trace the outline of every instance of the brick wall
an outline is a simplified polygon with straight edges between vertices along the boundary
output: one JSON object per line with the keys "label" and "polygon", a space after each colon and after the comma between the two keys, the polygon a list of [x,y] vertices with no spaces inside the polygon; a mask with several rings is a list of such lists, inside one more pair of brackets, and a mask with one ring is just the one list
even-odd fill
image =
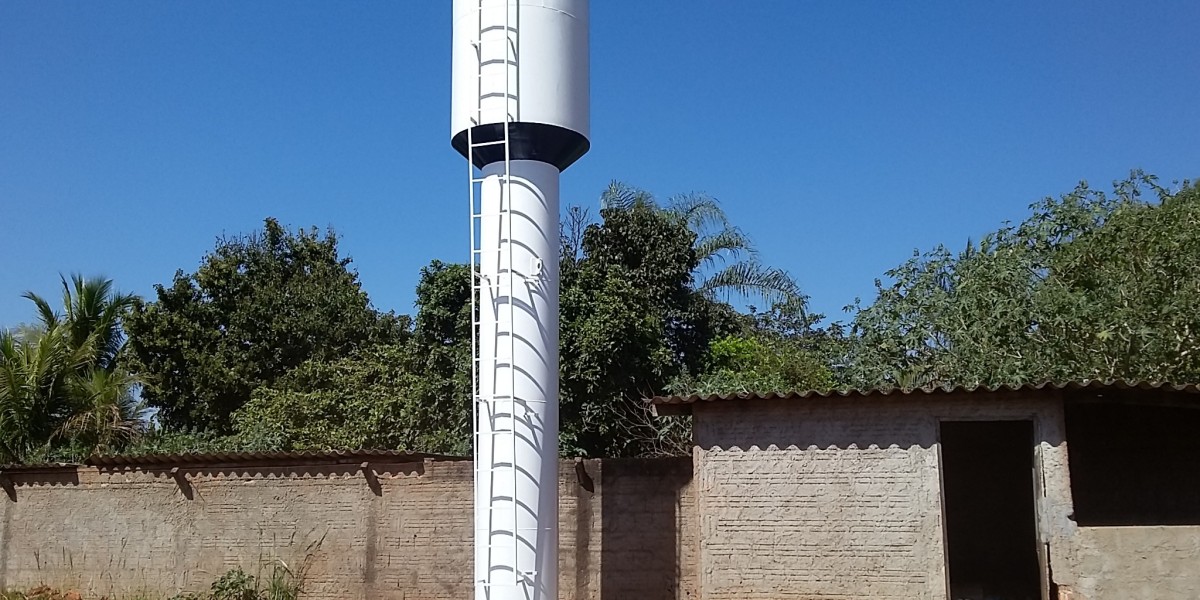
{"label": "brick wall", "polygon": [[[372,462],[366,475],[357,465],[217,466],[183,468],[174,476],[168,468],[138,469],[86,467],[7,475],[0,503],[0,588],[23,588],[45,583],[103,594],[200,590],[231,567],[262,573],[281,562],[305,572],[305,598],[443,600],[469,598],[472,577],[471,464],[466,461],[426,460],[415,462]],[[638,598],[671,600],[694,597],[694,584],[688,581],[694,541],[685,525],[691,518],[691,458],[679,459],[563,462],[560,471],[560,589],[563,600]]]}

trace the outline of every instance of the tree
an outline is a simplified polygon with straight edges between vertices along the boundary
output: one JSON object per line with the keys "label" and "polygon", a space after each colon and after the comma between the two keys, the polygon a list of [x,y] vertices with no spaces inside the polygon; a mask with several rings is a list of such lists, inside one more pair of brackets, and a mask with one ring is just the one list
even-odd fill
{"label": "tree", "polygon": [[56,452],[77,456],[119,447],[138,435],[144,426],[143,412],[133,393],[137,382],[120,363],[124,340],[120,326],[135,298],[114,291],[110,280],[75,276],[69,282],[63,277],[63,313],[56,312],[48,301],[30,292],[24,295],[36,305],[39,322],[16,333],[0,330],[0,459],[11,461],[44,460]]}
{"label": "tree", "polygon": [[138,375],[144,380],[143,399],[159,410],[158,417],[168,428],[212,430],[228,434],[232,429],[231,414],[248,402],[254,389],[271,385],[287,372],[309,361],[334,361],[375,344],[402,342],[406,328],[400,318],[373,310],[355,272],[349,268],[350,259],[339,257],[337,236],[331,231],[323,237],[314,229],[288,232],[276,220],[267,218],[261,233],[219,240],[194,274],[177,272],[170,287],[156,286],[156,301],[137,303],[127,324]]}
{"label": "tree", "polygon": [[373,447],[453,454],[470,453],[470,284],[468,267],[435,261],[423,269],[416,291],[418,312],[411,336],[403,343],[378,344],[333,361],[309,360],[268,386],[261,386],[252,393],[252,399],[233,414],[238,445],[246,447],[272,446],[288,450]]}
{"label": "tree", "polygon": [[234,412],[233,419],[236,436],[247,446],[266,446],[278,450],[308,450],[380,448],[432,451],[444,449],[436,434],[442,424],[422,419],[423,408],[416,394],[417,377],[406,368],[404,349],[391,345],[378,345],[332,361],[311,360],[284,375],[270,386],[256,388],[250,401]]}
{"label": "tree", "polygon": [[[433,262],[421,272],[414,320],[374,313],[336,250],[336,237],[303,232],[293,236],[268,219],[264,235],[222,241],[194,275],[177,274],[172,288],[159,288],[157,302],[137,306],[130,324],[133,349],[148,383],[145,394],[171,432],[155,447],[300,448],[378,445],[444,452],[466,452],[471,444],[471,274],[467,266]],[[698,287],[694,278],[725,258],[736,259],[751,249],[748,239],[729,225],[714,201],[677,201],[667,211],[644,201],[602,210],[600,222],[592,223],[582,211],[572,210],[563,228],[560,307],[560,445],[565,453],[608,457],[662,451],[669,428],[651,418],[640,399],[657,393],[682,374],[700,371],[714,339],[734,333],[745,319],[719,298],[720,290],[793,290],[793,283],[765,279]],[[694,230],[716,223],[717,232],[698,235]]]}
{"label": "tree", "polygon": [[57,430],[57,434],[76,450],[75,455],[86,455],[111,452],[119,449],[141,436],[147,430],[146,409],[134,394],[138,381],[124,369],[114,369],[110,370],[97,368],[70,379],[69,390],[72,407],[71,413]]}
{"label": "tree", "polygon": [[112,372],[116,368],[118,357],[126,340],[122,330],[122,323],[137,300],[134,295],[115,292],[112,281],[98,277],[87,279],[79,275],[72,275],[70,283],[62,277],[62,296],[63,314],[56,313],[48,301],[31,292],[25,292],[24,297],[32,301],[37,308],[41,328],[51,329],[61,323],[65,328],[69,346],[74,349],[85,349],[89,354],[86,367]]}
{"label": "tree", "polygon": [[832,367],[842,350],[840,331],[836,328],[824,329],[818,327],[824,316],[807,312],[807,298],[802,295],[774,305],[764,313],[752,312],[737,332],[711,341],[701,372],[683,374],[667,387],[671,393],[686,395],[783,392],[833,389],[837,383]]}
{"label": "tree", "polygon": [[471,277],[469,265],[450,264],[435,260],[423,269],[415,292],[417,309],[412,335],[407,344],[407,364],[410,371],[418,376],[414,397],[419,404],[417,426],[428,428],[430,436],[436,436],[437,443],[425,451],[449,453],[470,451],[472,443],[470,438],[472,413],[471,357]]}
{"label": "tree", "polygon": [[[1193,381],[1200,377],[1200,337],[1200,220],[1200,191],[1187,183],[1175,194],[1159,186],[1153,177],[1136,172],[1127,180],[1117,184],[1111,197],[1082,184],[1072,193],[1033,205],[1033,215],[1018,226],[1006,226],[955,255],[942,247],[915,257],[887,274],[894,282],[886,286],[877,281],[878,296],[874,303],[860,308],[853,323],[847,367],[849,382],[860,387],[1019,383],[1051,379],[1118,378]],[[1147,190],[1154,194],[1154,202],[1141,199]]]}
{"label": "tree", "polygon": [[713,341],[710,346],[708,363],[699,377],[678,380],[671,387],[672,393],[707,395],[715,394],[780,392],[818,390],[827,390],[833,387],[832,372],[816,355],[786,341],[758,337],[728,336]]}
{"label": "tree", "polygon": [[560,384],[561,446],[566,453],[596,456],[618,456],[649,452],[661,439],[659,427],[647,414],[640,398],[657,393],[680,373],[698,367],[712,338],[733,327],[733,310],[694,288],[693,274],[700,264],[693,244],[697,238],[684,221],[645,203],[601,210],[602,222],[586,226],[576,244],[566,235],[561,270]]}
{"label": "tree", "polygon": [[0,331],[0,459],[4,462],[25,462],[35,456],[45,456],[48,451],[51,439],[63,421],[70,413],[70,404],[66,394],[67,378],[84,362],[80,356],[71,352],[61,324],[34,334],[18,337],[7,331]]}
{"label": "tree", "polygon": [[650,193],[614,180],[601,196],[601,205],[608,209],[627,209],[637,206],[653,207],[681,224],[694,235],[693,250],[697,258],[693,274],[696,279],[695,288],[711,298],[728,298],[732,296],[763,299],[769,302],[792,300],[800,296],[799,288],[794,279],[783,270],[763,265],[758,258],[756,249],[749,237],[731,223],[715,198],[702,194],[683,194],[672,197],[665,206],[660,206]]}

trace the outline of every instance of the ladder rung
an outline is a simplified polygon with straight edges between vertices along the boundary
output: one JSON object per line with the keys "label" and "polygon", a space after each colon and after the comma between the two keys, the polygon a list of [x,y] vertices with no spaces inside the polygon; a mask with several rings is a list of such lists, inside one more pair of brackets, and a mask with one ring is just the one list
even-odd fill
{"label": "ladder rung", "polygon": [[[470,44],[474,45],[478,43],[483,43],[501,41],[515,41],[514,33],[507,33],[504,39],[496,36],[489,38],[475,38],[469,41]],[[503,28],[498,25],[491,25],[483,28],[479,33],[482,34],[490,30],[497,30]],[[511,26],[506,27],[511,30]]]}

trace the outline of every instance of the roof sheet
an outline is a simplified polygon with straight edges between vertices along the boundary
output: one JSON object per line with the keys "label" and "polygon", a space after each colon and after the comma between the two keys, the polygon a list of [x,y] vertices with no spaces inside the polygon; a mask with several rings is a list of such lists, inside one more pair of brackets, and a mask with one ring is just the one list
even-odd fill
{"label": "roof sheet", "polygon": [[74,469],[81,465],[103,467],[160,467],[226,465],[236,466],[293,465],[357,463],[368,461],[393,462],[415,462],[427,459],[436,460],[469,460],[465,457],[389,450],[369,450],[358,450],[263,452],[238,452],[174,453],[131,455],[93,455],[79,464],[65,463],[0,465],[0,472],[35,472],[64,469]]}
{"label": "roof sheet", "polygon": [[141,466],[239,464],[292,464],[303,464],[355,463],[367,460],[387,460],[393,462],[414,462],[426,459],[445,460],[460,460],[464,457],[389,450],[335,450],[330,451],[248,452],[221,452],[131,455],[94,455],[85,460],[84,464],[94,466]]}
{"label": "roof sheet", "polygon": [[667,409],[663,412],[686,412],[694,403],[743,400],[794,400],[828,398],[859,398],[893,396],[906,397],[940,395],[963,395],[989,393],[1040,393],[1061,391],[1090,390],[1100,392],[1108,390],[1136,390],[1191,394],[1200,394],[1200,384],[1175,384],[1160,382],[1115,380],[1082,380],[1065,382],[1045,382],[1036,384],[985,386],[959,386],[905,389],[899,388],[884,388],[829,390],[824,391],[814,390],[779,393],[748,393],[677,396],[658,396],[646,399],[649,404]]}
{"label": "roof sheet", "polygon": [[15,473],[24,472],[26,473],[54,471],[68,469],[75,469],[79,465],[72,463],[33,463],[31,464],[6,464],[0,465],[0,477],[5,473]]}

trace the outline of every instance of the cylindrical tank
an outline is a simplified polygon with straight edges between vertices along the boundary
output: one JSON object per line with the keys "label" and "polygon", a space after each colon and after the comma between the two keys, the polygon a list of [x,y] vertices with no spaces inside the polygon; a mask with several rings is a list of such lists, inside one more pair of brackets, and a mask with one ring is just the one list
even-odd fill
{"label": "cylindrical tank", "polygon": [[[521,158],[550,163],[563,170],[588,151],[590,109],[588,17],[588,0],[453,0],[453,29],[451,131],[453,146],[465,156],[467,152],[467,129],[475,127],[472,141],[476,143],[502,139],[503,125],[508,117],[512,153]],[[504,158],[498,145],[476,149],[474,161],[477,167]]]}
{"label": "cylindrical tank", "polygon": [[475,425],[475,596],[477,600],[557,600],[558,413],[559,173],[589,150],[588,0],[453,0],[452,145],[481,171],[472,177],[473,252],[477,289]]}
{"label": "cylindrical tank", "polygon": [[[483,399],[478,408],[476,461],[479,468],[475,492],[476,600],[553,600],[557,598],[558,450],[558,346],[559,242],[557,226],[547,228],[546,223],[557,223],[559,172],[555,166],[537,161],[511,162],[511,211],[499,211],[505,193],[503,161],[483,168],[482,207],[485,215],[481,224],[481,248],[500,249],[481,253],[479,265],[482,286],[479,305],[479,356],[497,359],[480,361],[479,390]],[[511,238],[520,242],[505,249],[511,226]]]}

